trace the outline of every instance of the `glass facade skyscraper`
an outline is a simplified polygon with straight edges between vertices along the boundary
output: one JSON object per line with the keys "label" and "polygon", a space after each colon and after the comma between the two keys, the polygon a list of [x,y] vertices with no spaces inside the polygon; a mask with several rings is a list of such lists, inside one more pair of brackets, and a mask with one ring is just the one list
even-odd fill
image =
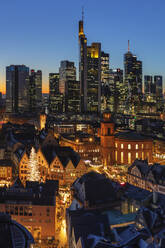
{"label": "glass facade skyscraper", "polygon": [[84,113],[99,113],[101,109],[101,44],[99,43],[92,43],[91,46],[87,46],[87,39],[85,36],[83,29],[83,20],[79,21],[79,44],[80,48],[79,69],[80,90],[81,100],[81,112]]}
{"label": "glass facade skyscraper", "polygon": [[124,56],[124,74],[125,94],[125,102],[127,106],[126,106],[128,111],[133,113],[138,111],[139,103],[141,102],[142,94],[142,62],[136,59],[138,58],[134,55],[128,50],[128,51]]}
{"label": "glass facade skyscraper", "polygon": [[147,102],[156,102],[156,86],[155,81],[154,81],[152,76],[150,75],[145,75],[144,78],[144,96]]}
{"label": "glass facade skyscraper", "polygon": [[59,72],[59,90],[62,95],[63,93],[64,105],[63,112],[70,112],[75,113],[79,112],[80,108],[80,90],[79,83],[80,82],[76,81],[76,67],[74,66],[74,62],[66,61],[61,61]]}
{"label": "glass facade skyscraper", "polygon": [[32,111],[36,111],[41,109],[42,105],[42,72],[43,71],[39,70],[35,72],[35,70],[31,70],[30,72],[29,79],[29,110]]}
{"label": "glass facade skyscraper", "polygon": [[163,96],[163,77],[159,75],[155,75],[154,78],[154,83],[156,86],[156,97],[157,111],[162,111],[164,107]]}
{"label": "glass facade skyscraper", "polygon": [[50,113],[62,113],[63,111],[63,94],[60,94],[59,91],[59,73],[49,73],[49,109]]}
{"label": "glass facade skyscraper", "polygon": [[29,68],[24,65],[11,65],[6,67],[6,112],[13,113],[23,112],[28,110],[28,97],[29,77]]}

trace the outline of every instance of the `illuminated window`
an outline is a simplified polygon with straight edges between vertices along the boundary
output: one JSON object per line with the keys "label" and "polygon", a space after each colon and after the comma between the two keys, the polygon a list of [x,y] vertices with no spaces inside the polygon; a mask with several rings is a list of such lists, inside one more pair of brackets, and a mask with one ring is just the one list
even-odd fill
{"label": "illuminated window", "polygon": [[121,152],[121,163],[125,162],[124,161],[123,156],[123,152]]}
{"label": "illuminated window", "polygon": [[115,151],[115,159],[117,162],[117,151]]}
{"label": "illuminated window", "polygon": [[144,152],[142,152],[142,160],[144,160]]}
{"label": "illuminated window", "polygon": [[136,149],[138,149],[138,144],[136,144]]}
{"label": "illuminated window", "polygon": [[149,161],[149,152],[147,152],[147,158]]}
{"label": "illuminated window", "polygon": [[121,143],[121,149],[125,148],[124,147],[123,143],[122,145]]}
{"label": "illuminated window", "polygon": [[128,164],[131,164],[131,153],[129,151],[128,156]]}
{"label": "illuminated window", "polygon": [[142,149],[144,149],[144,144],[142,144]]}
{"label": "illuminated window", "polygon": [[131,144],[128,144],[128,149],[131,149]]}
{"label": "illuminated window", "polygon": [[116,149],[118,146],[118,144],[116,142],[115,145]]}
{"label": "illuminated window", "polygon": [[136,157],[138,160],[138,152],[136,152]]}

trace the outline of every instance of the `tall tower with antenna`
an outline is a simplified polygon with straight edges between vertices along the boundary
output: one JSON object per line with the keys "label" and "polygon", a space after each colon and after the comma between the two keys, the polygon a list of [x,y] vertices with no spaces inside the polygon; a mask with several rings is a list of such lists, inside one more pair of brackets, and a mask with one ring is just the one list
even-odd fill
{"label": "tall tower with antenna", "polygon": [[128,39],[128,52],[130,52],[130,41]]}
{"label": "tall tower with antenna", "polygon": [[101,44],[99,43],[93,43],[89,46],[87,46],[87,39],[84,33],[84,8],[82,8],[82,18],[79,22],[79,72],[80,88],[81,104],[80,108],[82,113],[95,113],[95,114],[100,112],[100,108],[101,102],[100,103],[101,95]]}
{"label": "tall tower with antenna", "polygon": [[137,57],[130,52],[130,42],[128,39],[128,49],[127,53],[124,54],[124,75],[125,93],[125,97],[126,105],[127,105],[129,109],[127,110],[131,113],[134,114],[139,111],[142,95],[142,61],[138,60]]}
{"label": "tall tower with antenna", "polygon": [[84,33],[84,9],[82,6],[82,18],[79,22],[79,71],[80,89],[80,98],[81,96],[80,103],[80,108],[81,112],[86,112],[87,93],[87,39]]}

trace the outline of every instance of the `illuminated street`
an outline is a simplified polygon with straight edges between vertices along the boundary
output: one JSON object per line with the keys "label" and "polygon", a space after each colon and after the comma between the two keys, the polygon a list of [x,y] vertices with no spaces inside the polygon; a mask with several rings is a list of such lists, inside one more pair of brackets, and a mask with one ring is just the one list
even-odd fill
{"label": "illuminated street", "polygon": [[66,222],[65,218],[66,208],[68,208],[71,202],[70,188],[60,188],[59,191],[59,195],[57,199],[57,214],[56,231],[56,240],[58,240],[58,248],[67,247],[67,239],[66,226]]}
{"label": "illuminated street", "polygon": [[127,175],[128,165],[117,165],[113,166],[110,166],[107,168],[95,166],[89,167],[89,171],[94,170],[96,172],[105,174],[107,177],[117,182],[122,183],[126,182],[127,180]]}

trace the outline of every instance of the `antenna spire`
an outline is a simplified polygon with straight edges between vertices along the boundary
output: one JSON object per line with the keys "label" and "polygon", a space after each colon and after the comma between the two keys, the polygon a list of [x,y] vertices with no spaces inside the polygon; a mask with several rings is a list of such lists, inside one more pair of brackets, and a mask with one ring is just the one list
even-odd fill
{"label": "antenna spire", "polygon": [[82,6],[82,21],[84,21],[84,6]]}
{"label": "antenna spire", "polygon": [[130,41],[128,39],[128,53],[130,50]]}

